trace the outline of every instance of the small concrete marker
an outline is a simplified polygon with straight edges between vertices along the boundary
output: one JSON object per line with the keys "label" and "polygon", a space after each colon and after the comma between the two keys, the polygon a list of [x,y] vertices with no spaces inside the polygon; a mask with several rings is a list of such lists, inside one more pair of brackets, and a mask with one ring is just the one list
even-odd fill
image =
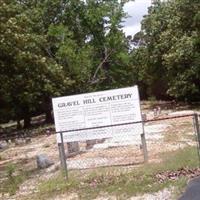
{"label": "small concrete marker", "polygon": [[37,168],[40,169],[48,168],[50,166],[54,164],[54,162],[50,160],[47,156],[48,155],[42,154],[36,156]]}

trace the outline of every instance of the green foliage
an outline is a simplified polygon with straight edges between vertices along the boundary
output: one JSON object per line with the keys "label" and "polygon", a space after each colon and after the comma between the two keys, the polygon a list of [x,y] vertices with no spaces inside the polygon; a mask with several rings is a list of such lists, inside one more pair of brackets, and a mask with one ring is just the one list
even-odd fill
{"label": "green foliage", "polygon": [[5,169],[5,172],[7,176],[7,178],[1,182],[0,187],[0,193],[3,195],[8,193],[10,195],[14,195],[19,188],[20,184],[22,184],[27,178],[28,177],[26,173],[24,172],[17,172],[17,166],[11,163],[7,165]]}
{"label": "green foliage", "polygon": [[2,2],[1,11],[2,22],[0,38],[1,42],[0,48],[1,54],[0,61],[1,65],[0,74],[0,82],[1,86],[0,93],[1,98],[0,103],[4,105],[4,109],[8,107],[7,111],[10,118],[19,119],[24,119],[29,118],[34,113],[40,110],[44,112],[46,106],[48,110],[51,97],[61,95],[71,84],[71,82],[61,65],[57,64],[53,59],[47,56],[44,50],[47,43],[45,36],[40,34],[39,32],[35,32],[35,25],[29,15],[27,6],[15,1],[8,1],[6,0]]}
{"label": "green foliage", "polygon": [[122,86],[130,84],[128,71],[130,71],[128,50],[129,46],[125,36],[121,29],[121,23],[122,19],[125,15],[123,8],[125,1],[119,1],[115,0],[109,1],[82,1],[78,0],[74,1],[69,0],[65,1],[56,0],[42,1],[20,1],[1,0],[0,14],[1,18],[0,47],[1,54],[0,59],[1,68],[0,69],[0,104],[3,109],[0,109],[2,113],[6,113],[7,119],[25,119],[25,124],[28,124],[32,115],[44,112],[48,114],[51,109],[51,97],[89,91]]}
{"label": "green foliage", "polygon": [[199,82],[200,80],[200,48],[199,37],[200,39],[199,19],[200,1],[182,0],[176,0],[162,1],[156,0],[150,8],[148,14],[142,22],[142,34],[139,35],[142,42],[141,47],[137,50],[137,54],[141,54],[137,61],[137,67],[140,61],[142,63],[140,71],[139,69],[143,81],[148,85],[148,95],[154,95],[158,98],[167,97],[167,94],[172,97],[177,99],[190,101],[199,100],[200,88]]}
{"label": "green foliage", "polygon": [[8,164],[6,168],[6,173],[9,179],[12,179],[15,171],[16,171],[16,166],[13,164]]}
{"label": "green foliage", "polygon": [[[0,15],[1,19],[0,44],[0,117],[0,122],[6,122],[10,119],[25,120],[25,125],[29,124],[32,115],[44,113],[49,116],[51,109],[51,98],[57,96],[129,86],[138,83],[143,98],[154,96],[159,99],[172,98],[191,101],[199,99],[200,95],[200,52],[200,5],[199,1],[184,0],[154,1],[142,23],[142,31],[137,33],[132,40],[132,36],[126,37],[122,29],[122,21],[126,16],[123,10],[123,6],[128,1],[108,0],[89,0],[85,1],[77,0],[65,0],[33,1],[29,0],[21,1],[1,0]],[[131,44],[138,45],[131,52]]]}
{"label": "green foliage", "polygon": [[64,174],[59,174],[57,177],[53,178],[48,181],[44,181],[40,183],[38,187],[39,193],[39,199],[45,199],[49,197],[49,193],[52,196],[58,194],[59,194],[63,192],[71,190],[73,188],[77,187],[78,184],[79,183],[74,180],[70,178],[69,180],[66,180]]}

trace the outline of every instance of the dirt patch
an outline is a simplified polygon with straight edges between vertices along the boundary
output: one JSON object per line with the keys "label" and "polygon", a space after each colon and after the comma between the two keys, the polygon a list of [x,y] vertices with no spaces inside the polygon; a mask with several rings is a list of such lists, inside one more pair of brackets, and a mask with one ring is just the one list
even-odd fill
{"label": "dirt patch", "polygon": [[155,193],[149,194],[145,194],[141,196],[133,197],[130,198],[130,200],[167,200],[171,199],[172,200],[173,198],[173,194],[174,188],[167,189],[167,188],[165,189]]}

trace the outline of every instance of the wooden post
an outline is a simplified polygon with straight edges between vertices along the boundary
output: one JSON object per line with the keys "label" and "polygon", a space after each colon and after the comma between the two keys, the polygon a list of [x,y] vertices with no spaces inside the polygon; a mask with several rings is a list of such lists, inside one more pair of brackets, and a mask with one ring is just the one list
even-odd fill
{"label": "wooden post", "polygon": [[62,170],[63,169],[64,169],[66,178],[67,181],[68,179],[68,173],[66,160],[66,156],[64,146],[63,134],[61,131],[60,135],[61,141],[61,147],[59,151],[61,151],[60,155],[61,157]]}
{"label": "wooden post", "polygon": [[141,136],[142,147],[144,158],[144,162],[147,163],[148,161],[148,154],[146,142],[145,133],[141,134]]}
{"label": "wooden post", "polygon": [[199,167],[200,165],[200,129],[199,124],[198,115],[196,112],[194,115],[194,128],[197,135],[197,149],[199,161]]}
{"label": "wooden post", "polygon": [[[143,116],[141,112],[141,118],[142,122],[141,120],[142,126],[142,132],[141,137],[142,147],[144,159],[144,162],[147,163],[148,161],[148,153],[146,141],[145,134],[144,124],[146,120],[146,118],[145,120]],[[138,89],[138,93],[140,108],[140,113],[142,109],[141,108],[140,98],[139,91]]]}
{"label": "wooden post", "polygon": [[58,145],[59,155],[61,168],[64,169],[64,162],[62,152],[62,147],[61,143],[58,143]]}

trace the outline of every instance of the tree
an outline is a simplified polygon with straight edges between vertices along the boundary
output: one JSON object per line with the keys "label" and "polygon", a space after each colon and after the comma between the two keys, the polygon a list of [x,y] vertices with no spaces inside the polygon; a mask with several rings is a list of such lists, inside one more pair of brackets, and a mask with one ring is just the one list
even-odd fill
{"label": "tree", "polygon": [[1,63],[0,83],[2,87],[0,91],[2,99],[1,101],[12,109],[10,113],[12,119],[13,118],[19,120],[24,118],[24,126],[27,127],[30,125],[30,118],[35,112],[49,111],[49,103],[51,96],[58,96],[71,84],[70,80],[66,75],[61,66],[56,63],[53,59],[46,57],[43,51],[43,47],[45,46],[46,42],[45,38],[41,35],[37,34],[33,29],[34,27],[30,18],[27,17],[26,12],[24,12],[24,6],[15,1],[4,0],[0,9],[2,21],[0,39],[2,42],[0,46],[1,55],[0,59]]}
{"label": "tree", "polygon": [[[57,18],[56,22],[51,23],[48,29],[48,34],[49,52],[59,64],[63,66],[66,71],[75,82],[72,93],[92,91],[102,89],[126,85],[130,84],[128,76],[129,76],[128,69],[130,72],[129,61],[129,45],[125,36],[121,29],[121,22],[125,14],[123,11],[124,2],[115,0],[109,1],[104,0],[98,1],[89,0],[87,1],[65,1],[62,5],[62,16],[55,12],[51,18]],[[55,1],[54,5],[56,8],[60,6],[59,1]],[[47,11],[49,5],[51,5],[50,1],[45,6]]]}
{"label": "tree", "polygon": [[127,39],[121,29],[121,22],[125,15],[123,8],[125,1],[111,0],[89,0],[85,1],[79,0],[51,0],[47,1],[37,0],[2,0],[0,9],[1,15],[0,49],[1,53],[0,60],[1,65],[0,72],[0,82],[1,86],[0,93],[1,98],[0,103],[8,113],[9,119],[24,119],[25,127],[30,126],[30,119],[32,115],[45,112],[48,120],[50,120],[51,112],[51,97],[56,96],[91,91],[128,85],[132,84],[130,77],[131,68],[129,64],[129,44]]}
{"label": "tree", "polygon": [[171,97],[182,100],[200,100],[200,64],[199,27],[200,16],[199,12],[200,8],[200,1],[184,0],[171,0],[162,2],[157,0],[153,4],[151,8],[150,6],[149,12],[142,22],[142,38],[144,42],[141,48],[145,48],[144,56],[146,59],[142,69],[144,77],[143,78],[146,82],[150,91],[150,95],[154,95],[159,98],[167,97],[166,93]]}

